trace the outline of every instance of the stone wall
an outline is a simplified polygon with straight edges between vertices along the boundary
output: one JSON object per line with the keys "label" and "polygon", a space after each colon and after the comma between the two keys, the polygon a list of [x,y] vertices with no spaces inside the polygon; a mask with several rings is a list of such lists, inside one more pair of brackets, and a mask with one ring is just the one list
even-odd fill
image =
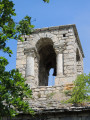
{"label": "stone wall", "polygon": [[[57,109],[61,108],[62,104],[62,102],[63,102],[70,98],[70,96],[66,95],[65,92],[69,90],[67,89],[71,89],[72,86],[68,85],[69,86],[44,86],[46,87],[40,86],[36,88],[33,88],[32,91],[32,96],[33,94],[32,99],[30,99],[28,100],[31,107],[32,108],[35,110],[38,109],[36,110],[45,109]],[[26,100],[27,102],[27,99]]]}
{"label": "stone wall", "polygon": [[[56,68],[55,76],[56,74],[55,82],[55,86],[59,85],[72,84],[72,83],[76,78],[77,75],[83,73],[83,57],[84,57],[82,49],[78,35],[75,25],[66,25],[68,26],[63,26],[53,27],[47,28],[37,29],[29,36],[24,36],[22,37],[26,40],[24,42],[18,41],[17,48],[17,54],[16,69],[17,67],[25,78],[26,76],[27,82],[32,88],[35,87],[39,86],[41,82],[41,85],[46,86],[47,86],[48,73],[50,68],[53,67],[55,70]],[[44,61],[48,61],[48,59],[50,59],[50,57],[46,59],[44,58],[41,60],[40,51],[41,50],[43,57],[44,56],[43,54],[47,53],[46,56],[48,56],[48,54],[46,50],[44,49],[43,51],[45,50],[45,52],[42,52],[42,50],[41,49],[45,47],[45,46],[50,45],[53,47],[53,52],[54,50],[56,58],[56,63],[55,63],[52,60],[49,60],[49,61],[54,63],[50,67],[50,63]],[[76,59],[76,51],[78,48],[80,59],[81,60],[77,62]],[[44,63],[41,67],[40,64],[40,60],[44,62]],[[45,84],[45,79],[46,81],[46,85]],[[32,64],[31,62],[30,60],[32,60]],[[53,65],[55,64],[56,64],[56,66]],[[32,65],[33,62],[33,67]],[[46,69],[45,67],[46,64]],[[40,71],[41,68],[41,73]],[[41,81],[40,79],[41,77]],[[28,73],[30,74],[27,74]]]}

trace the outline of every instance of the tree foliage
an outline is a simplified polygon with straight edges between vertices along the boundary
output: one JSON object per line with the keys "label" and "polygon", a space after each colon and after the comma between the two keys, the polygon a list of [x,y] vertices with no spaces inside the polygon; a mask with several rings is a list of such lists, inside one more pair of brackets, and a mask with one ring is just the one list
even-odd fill
{"label": "tree foliage", "polygon": [[84,74],[79,75],[75,81],[74,82],[74,86],[75,86],[72,91],[72,95],[70,99],[68,101],[72,103],[77,103],[75,104],[80,103],[81,103],[88,100],[89,102],[90,100],[90,72],[88,75]]}
{"label": "tree foliage", "polygon": [[[0,56],[0,117],[5,116],[14,116],[18,113],[20,112],[29,113],[33,114],[34,113],[32,109],[29,106],[28,102],[25,102],[24,99],[28,97],[31,98],[32,92],[30,89],[30,87],[24,82],[26,81],[19,72],[19,70],[16,70],[14,69],[10,71],[6,71],[5,68],[8,63],[7,59],[3,57]],[[11,58],[12,50],[7,46],[6,41],[8,41],[10,39],[18,39],[22,40],[21,36],[23,35],[27,35],[31,34],[32,31],[34,27],[35,26],[31,25],[31,17],[27,16],[18,23],[18,26],[13,19],[14,15],[15,17],[16,15],[14,7],[14,3],[10,0],[0,0],[0,50],[1,50],[6,53],[8,53]],[[48,3],[50,1],[48,0],[43,0],[43,1]]]}
{"label": "tree foliage", "polygon": [[25,18],[24,16],[24,20],[23,18],[16,27],[17,34],[18,33],[19,33],[19,37],[20,39],[22,35],[30,35],[33,31],[34,25],[31,25],[31,17],[27,16]]}
{"label": "tree foliage", "polygon": [[[30,87],[24,82],[26,81],[19,72],[19,71],[14,69],[10,71],[6,71],[5,68],[8,63],[7,59],[3,58],[5,57],[0,57],[0,117],[3,116],[14,116],[19,112],[23,112],[32,113],[33,115],[33,111],[29,106],[28,102],[26,102],[25,103],[24,98],[31,98],[32,92],[30,89]],[[11,58],[12,50],[7,46],[6,41],[8,41],[10,39],[19,39],[22,34],[26,34],[26,35],[31,33],[31,31],[34,26],[32,26],[30,21],[31,19],[31,17],[26,16],[23,20],[19,22],[18,27],[15,23],[12,17],[15,16],[16,16],[14,7],[14,3],[12,1],[8,0],[4,0],[0,1],[0,50],[1,50],[6,53],[8,53]],[[27,30],[25,29],[28,28]]]}
{"label": "tree foliage", "polygon": [[19,72],[19,71],[14,69],[8,72],[9,71],[5,71],[5,67],[8,63],[7,59],[6,59],[2,57],[0,57],[0,116],[14,116],[19,112],[29,113],[33,113],[32,109],[29,106],[28,102],[24,102],[24,98],[28,98],[27,97],[31,98],[32,92],[27,84],[25,84],[25,80],[26,81]]}
{"label": "tree foliage", "polygon": [[2,2],[0,4],[0,50],[4,50],[3,51],[8,53],[10,57],[12,53],[12,49],[11,51],[10,48],[6,46],[6,41],[10,39],[21,39],[22,41],[21,35],[25,35],[24,34],[26,35],[31,34],[32,30],[34,27],[35,26],[31,25],[31,17],[27,16],[18,23],[18,25],[16,25],[12,17],[15,16],[16,16],[15,11],[15,9],[13,9],[14,5],[14,3],[12,1],[8,0],[2,0]]}
{"label": "tree foliage", "polygon": [[50,0],[42,0],[45,2],[49,3]]}
{"label": "tree foliage", "polygon": [[14,11],[16,10],[13,9],[14,5],[13,2],[8,0],[2,0],[2,2],[0,2],[0,50],[4,50],[3,51],[8,53],[10,57],[12,53],[12,52],[9,47],[6,46],[6,41],[10,39],[10,38],[14,38],[15,36],[15,24],[12,18],[12,16],[15,16],[16,15]]}

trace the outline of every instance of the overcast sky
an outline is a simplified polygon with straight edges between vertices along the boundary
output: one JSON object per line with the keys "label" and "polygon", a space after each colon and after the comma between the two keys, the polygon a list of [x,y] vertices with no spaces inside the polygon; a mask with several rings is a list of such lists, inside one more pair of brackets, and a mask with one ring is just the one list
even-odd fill
{"label": "overcast sky", "polygon": [[[76,24],[76,25],[80,39],[85,56],[84,61],[84,71],[85,73],[89,73],[90,71],[90,0],[50,0],[50,2],[49,4],[45,3],[41,0],[13,0],[13,1],[15,4],[15,9],[17,16],[13,19],[17,22],[23,18],[24,18],[24,16],[28,15],[32,17],[32,24],[36,25],[35,26],[35,28],[40,28],[53,26],[57,26],[71,24]],[[8,42],[8,44],[11,48],[12,49],[14,54],[13,53],[12,58],[7,59],[9,60],[10,64],[5,68],[8,70],[9,70],[16,67],[16,55],[17,41],[13,40],[13,41]],[[5,54],[6,57],[8,58],[8,55]],[[36,22],[35,20],[36,18]]]}

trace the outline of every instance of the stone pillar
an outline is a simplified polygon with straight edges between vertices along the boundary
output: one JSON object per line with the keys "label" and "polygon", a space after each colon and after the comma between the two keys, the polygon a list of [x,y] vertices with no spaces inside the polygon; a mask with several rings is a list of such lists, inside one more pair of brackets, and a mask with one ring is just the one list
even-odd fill
{"label": "stone pillar", "polygon": [[63,75],[63,54],[62,53],[58,53],[57,56],[57,77],[59,75]]}
{"label": "stone pillar", "polygon": [[33,48],[31,49],[25,49],[26,59],[26,79],[27,79],[26,83],[31,86],[29,87],[31,88],[35,87],[35,78],[34,69],[35,71],[34,64],[35,61],[34,60],[35,55],[34,57],[35,52]]}
{"label": "stone pillar", "polygon": [[64,68],[63,63],[64,62],[63,59],[64,61],[63,56],[63,51],[65,47],[64,45],[60,45],[53,47],[55,48],[56,56],[56,60],[57,74],[55,80],[55,85],[58,86],[63,85],[64,76],[63,69]]}
{"label": "stone pillar", "polygon": [[63,62],[63,52],[66,48],[66,43],[63,42],[58,45],[54,45],[54,48],[57,56],[56,61],[57,59],[56,63],[57,69],[57,76],[62,76],[63,74],[63,67],[64,69]]}
{"label": "stone pillar", "polygon": [[27,78],[29,76],[34,76],[34,57],[29,54],[27,57],[26,64],[26,74]]}

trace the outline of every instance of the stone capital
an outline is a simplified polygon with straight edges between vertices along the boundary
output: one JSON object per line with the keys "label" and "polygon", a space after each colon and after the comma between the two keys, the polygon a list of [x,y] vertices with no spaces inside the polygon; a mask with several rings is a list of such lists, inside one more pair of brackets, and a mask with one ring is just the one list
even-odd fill
{"label": "stone capital", "polygon": [[25,51],[23,52],[28,56],[26,57],[30,56],[34,57],[35,55],[35,48],[27,48],[23,50]]}
{"label": "stone capital", "polygon": [[56,54],[62,54],[63,52],[66,48],[66,43],[60,43],[62,44],[54,45],[54,47]]}

